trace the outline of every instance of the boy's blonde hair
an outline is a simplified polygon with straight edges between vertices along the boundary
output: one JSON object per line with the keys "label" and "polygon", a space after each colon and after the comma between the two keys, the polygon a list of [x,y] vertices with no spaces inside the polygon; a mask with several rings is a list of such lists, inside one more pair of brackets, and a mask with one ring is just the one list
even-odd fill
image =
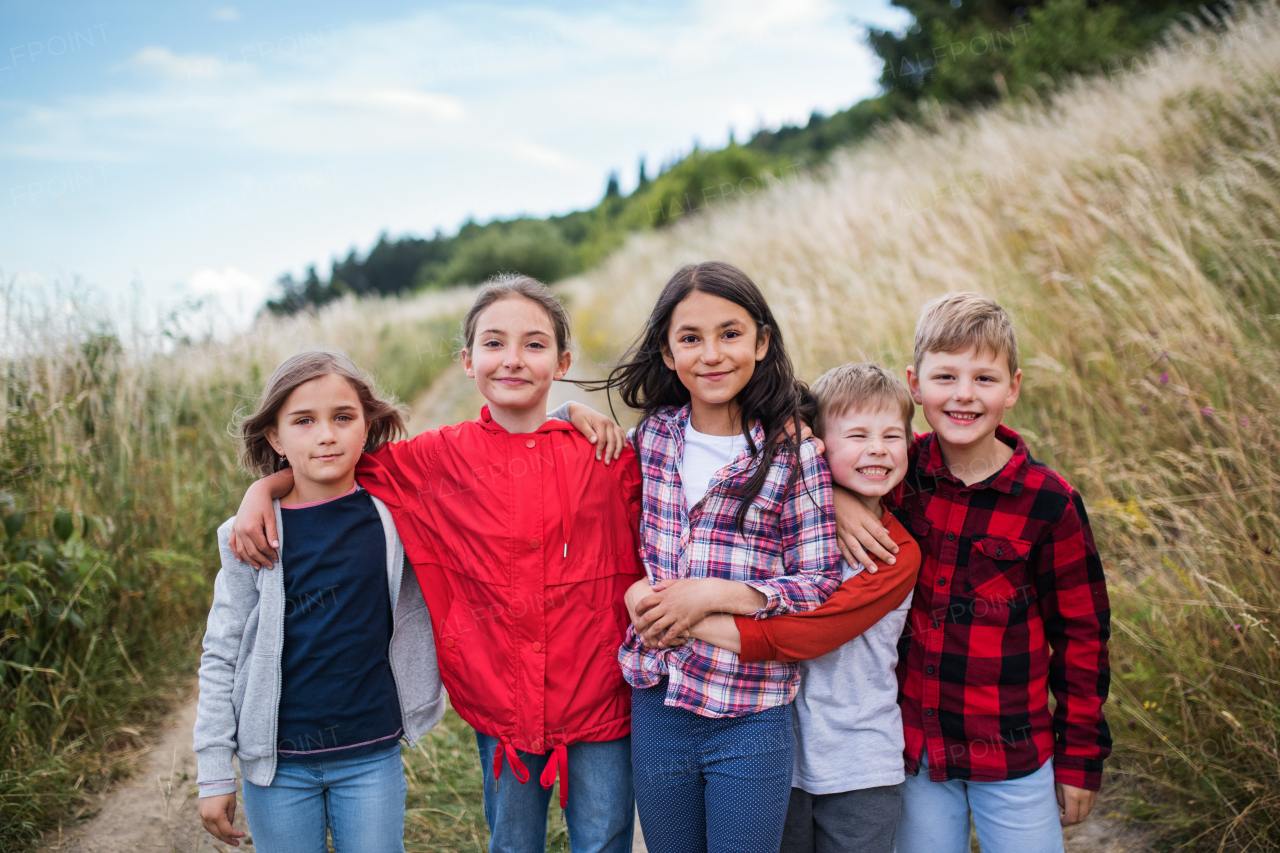
{"label": "boy's blonde hair", "polygon": [[915,332],[913,357],[915,370],[919,370],[922,359],[927,353],[963,353],[974,349],[999,355],[1002,351],[1006,353],[1011,377],[1018,371],[1018,345],[1012,320],[1008,313],[992,300],[974,292],[956,292],[929,301],[923,308]]}
{"label": "boy's blonde hair", "polygon": [[812,384],[810,391],[818,398],[818,412],[814,426],[814,433],[822,438],[831,419],[839,417],[851,410],[899,410],[901,414],[908,441],[912,440],[912,421],[914,414],[914,403],[906,385],[882,366],[872,363],[849,363],[828,371]]}

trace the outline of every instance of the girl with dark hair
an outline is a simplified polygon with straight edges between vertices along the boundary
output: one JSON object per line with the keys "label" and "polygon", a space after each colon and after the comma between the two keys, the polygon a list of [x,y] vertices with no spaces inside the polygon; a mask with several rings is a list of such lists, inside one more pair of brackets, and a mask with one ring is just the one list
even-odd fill
{"label": "girl with dark hair", "polygon": [[625,403],[644,412],[633,439],[643,473],[642,550],[648,581],[639,581],[627,595],[634,622],[619,653],[624,675],[633,688],[633,761],[638,806],[647,846],[653,853],[778,850],[790,797],[794,744],[790,708],[799,681],[796,664],[772,662],[744,663],[735,653],[686,636],[687,629],[710,612],[727,612],[759,618],[814,609],[839,586],[841,578],[829,471],[814,439],[798,440],[788,430],[811,410],[807,389],[796,380],[777,323],[760,290],[745,273],[729,264],[711,262],[680,268],[662,290],[642,337],[602,385],[619,390]]}
{"label": "girl with dark hair", "polygon": [[[596,445],[563,419],[548,419],[547,400],[553,381],[563,378],[570,364],[568,315],[547,287],[525,276],[502,276],[483,288],[463,323],[462,363],[487,402],[477,420],[427,431],[407,441],[390,443],[362,456],[355,470],[362,486],[388,506],[432,617],[434,644],[428,644],[453,708],[475,729],[484,781],[484,810],[493,853],[535,853],[545,848],[548,806],[555,781],[574,853],[630,853],[635,811],[630,760],[631,696],[614,657],[628,624],[624,593],[642,574],[636,539],[641,481],[635,455],[629,449],[611,466],[596,463],[599,450],[611,456],[623,435],[604,432]],[[275,530],[270,498],[291,488],[289,467],[251,486],[240,509],[234,546],[253,562],[270,563]]]}

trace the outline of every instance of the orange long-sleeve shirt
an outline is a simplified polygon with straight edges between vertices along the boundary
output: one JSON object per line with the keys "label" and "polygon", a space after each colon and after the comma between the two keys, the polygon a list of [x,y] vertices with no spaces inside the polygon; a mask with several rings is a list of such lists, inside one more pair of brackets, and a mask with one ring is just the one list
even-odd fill
{"label": "orange long-sleeve shirt", "polygon": [[787,662],[814,659],[830,652],[860,635],[901,604],[914,587],[921,562],[920,550],[912,535],[886,510],[881,520],[900,549],[892,566],[876,560],[877,572],[863,571],[845,581],[822,605],[810,611],[757,620],[749,616],[735,616],[735,623],[741,637],[740,659],[744,661],[769,660]]}

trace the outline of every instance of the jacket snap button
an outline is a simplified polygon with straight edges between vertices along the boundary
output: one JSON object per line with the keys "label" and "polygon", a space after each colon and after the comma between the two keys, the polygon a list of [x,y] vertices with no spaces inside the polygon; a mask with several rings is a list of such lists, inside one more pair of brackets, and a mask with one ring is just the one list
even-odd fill
{"label": "jacket snap button", "polygon": [[1002,549],[998,548],[996,550],[996,555],[997,557],[1002,556]]}
{"label": "jacket snap button", "polygon": [[534,539],[529,542],[529,546],[531,550],[535,550],[539,547],[540,543],[538,539]]}
{"label": "jacket snap button", "polygon": [[941,587],[946,585],[947,579],[944,577],[938,579],[938,585]]}
{"label": "jacket snap button", "polygon": [[455,646],[455,642],[453,638],[446,638],[444,642],[445,646],[451,648]]}
{"label": "jacket snap button", "polygon": [[925,715],[930,717],[933,716],[933,709],[926,709],[925,711]]}
{"label": "jacket snap button", "polygon": [[541,747],[541,741],[535,740],[530,743],[532,753],[533,752],[539,752]]}
{"label": "jacket snap button", "polygon": [[526,442],[526,447],[533,449],[536,445],[536,441],[533,439],[528,439]]}
{"label": "jacket snap button", "polygon": [[539,642],[535,642],[531,645],[534,652],[539,652],[542,647]]}
{"label": "jacket snap button", "polygon": [[950,532],[947,534],[947,538],[949,541],[953,541],[956,537],[954,532]]}

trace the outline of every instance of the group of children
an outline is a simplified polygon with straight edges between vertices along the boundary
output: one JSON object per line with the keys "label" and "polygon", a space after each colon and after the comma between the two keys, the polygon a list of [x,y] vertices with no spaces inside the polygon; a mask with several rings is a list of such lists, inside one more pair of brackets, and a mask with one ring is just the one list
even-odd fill
{"label": "group of children", "polygon": [[[985,853],[1063,851],[1062,826],[1083,821],[1094,805],[1111,739],[1101,710],[1108,691],[1106,584],[1080,496],[1000,421],[1017,400],[1022,376],[1011,318],[990,299],[955,293],[924,306],[905,384],[877,364],[844,364],[807,386],[795,378],[780,329],[758,286],[733,265],[711,262],[680,268],[664,288],[641,336],[604,383],[642,416],[632,434],[578,403],[547,413],[548,391],[570,366],[569,318],[547,288],[527,277],[505,276],[486,285],[464,321],[463,364],[487,402],[478,419],[403,439],[403,416],[342,353],[314,350],[287,359],[269,380],[259,409],[241,424],[242,463],[263,478],[249,488],[237,516],[218,529],[222,560],[205,640],[195,738],[202,823],[218,839],[237,847],[235,755],[254,846],[265,853],[345,851],[403,850],[405,783],[399,751],[439,722],[447,700],[476,731],[491,851],[543,851],[551,788],[557,784],[572,851],[630,851],[636,810],[653,853],[684,851],[968,851],[971,820]],[[916,405],[933,432],[912,433]]]}

